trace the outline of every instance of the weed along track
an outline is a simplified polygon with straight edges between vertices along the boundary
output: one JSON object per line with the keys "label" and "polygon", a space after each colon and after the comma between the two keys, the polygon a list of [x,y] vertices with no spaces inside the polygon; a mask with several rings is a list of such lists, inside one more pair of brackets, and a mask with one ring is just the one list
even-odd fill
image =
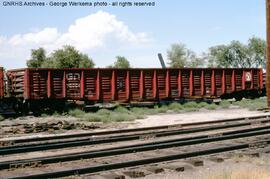
{"label": "weed along track", "polygon": [[[0,152],[2,155],[0,162],[0,176],[7,178],[46,178],[63,177],[78,174],[86,175],[87,174],[101,173],[105,171],[139,166],[143,165],[147,166],[155,163],[158,165],[162,162],[174,161],[215,154],[215,155],[226,152],[244,150],[253,150],[259,148],[267,148],[270,143],[270,121],[267,115],[251,118],[243,118],[198,123],[192,125],[184,124],[181,126],[163,126],[158,129],[150,128],[144,130],[140,129],[125,130],[121,132],[112,131],[113,135],[109,132],[101,134],[93,140],[80,136],[68,136],[69,140],[65,141],[56,138],[43,140],[43,143],[32,143],[31,139],[12,146],[4,147],[0,148]],[[85,146],[84,150],[81,150],[81,146]],[[49,153],[43,151],[47,149]],[[24,152],[26,157],[22,156]]]}

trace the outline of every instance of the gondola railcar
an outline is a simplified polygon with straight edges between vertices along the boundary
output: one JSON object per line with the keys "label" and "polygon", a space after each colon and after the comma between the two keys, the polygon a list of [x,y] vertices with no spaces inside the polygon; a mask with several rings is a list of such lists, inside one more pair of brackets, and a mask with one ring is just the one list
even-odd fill
{"label": "gondola railcar", "polygon": [[[165,100],[197,99],[234,98],[238,100],[244,98],[252,98],[260,96],[264,87],[262,69],[254,68],[189,68],[175,69],[171,68],[165,69],[140,69],[136,68],[128,69],[98,68],[92,68],[86,69],[82,68],[62,69],[34,68],[25,68],[21,69],[8,70],[6,74],[7,78],[7,90],[10,97],[17,99],[20,103],[21,109],[29,108],[34,111],[46,107],[61,108],[67,100],[80,101],[86,104],[118,102],[124,103],[141,102],[157,102]],[[0,97],[3,96],[3,89],[4,83],[0,83]]]}

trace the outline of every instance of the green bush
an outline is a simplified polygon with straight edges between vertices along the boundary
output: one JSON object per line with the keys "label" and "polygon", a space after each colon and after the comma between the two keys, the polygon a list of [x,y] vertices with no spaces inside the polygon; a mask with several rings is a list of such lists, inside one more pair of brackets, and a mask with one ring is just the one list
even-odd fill
{"label": "green bush", "polygon": [[119,106],[113,111],[116,112],[123,113],[127,113],[127,114],[131,113],[127,108],[120,106]]}
{"label": "green bush", "polygon": [[109,115],[113,112],[107,109],[101,109],[96,112],[96,113],[100,115]]}
{"label": "green bush", "polygon": [[144,115],[138,114],[134,114],[136,117],[136,119],[144,119],[146,117]]}
{"label": "green bush", "polygon": [[222,100],[219,105],[222,107],[220,108],[230,108],[228,107],[232,104],[227,100]]}
{"label": "green bush", "polygon": [[156,106],[153,107],[155,108],[143,108],[135,107],[130,109],[131,114],[133,113],[134,115],[134,112],[136,116],[137,114],[141,117],[139,118],[144,118],[144,115],[152,115],[160,113],[166,113],[168,110],[168,106],[164,105],[163,105],[160,107],[156,105]]}
{"label": "green bush", "polygon": [[54,112],[53,115],[53,116],[58,117],[62,116],[62,114],[58,112]]}
{"label": "green bush", "polygon": [[103,122],[107,121],[107,118],[109,117],[100,115],[93,113],[88,113],[83,116],[83,120],[85,120],[91,122]]}
{"label": "green bush", "polygon": [[187,112],[192,112],[199,111],[199,108],[185,108],[184,111]]}
{"label": "green bush", "polygon": [[195,102],[188,102],[183,105],[185,109],[186,108],[197,108],[198,106],[199,105]]}
{"label": "green bush", "polygon": [[73,109],[75,110],[71,110],[69,111],[69,115],[71,115],[71,116],[80,118],[84,116],[86,113],[83,111],[79,109]]}
{"label": "green bush", "polygon": [[201,102],[197,104],[198,108],[204,108],[208,106],[209,104],[205,102]]}
{"label": "green bush", "polygon": [[164,105],[165,106],[162,106],[156,109],[157,110],[153,111],[157,113],[155,114],[160,113],[166,113],[168,110],[168,106]]}
{"label": "green bush", "polygon": [[130,115],[126,113],[114,113],[110,115],[109,118],[110,121],[120,122],[127,121],[135,120],[136,118],[134,115]]}
{"label": "green bush", "polygon": [[209,105],[206,107],[208,110],[215,110],[218,106],[215,104],[213,103]]}
{"label": "green bush", "polygon": [[250,100],[248,99],[241,99],[243,100],[234,102],[234,104],[239,106],[242,107],[248,107],[250,104]]}
{"label": "green bush", "polygon": [[130,111],[137,114],[145,114],[148,109],[144,108],[134,107],[135,108],[131,108]]}
{"label": "green bush", "polygon": [[266,98],[262,97],[264,98],[253,99],[255,100],[248,99],[244,99],[240,101],[233,102],[233,104],[239,106],[243,108],[248,108],[250,110],[255,110],[259,108],[263,108],[267,107],[267,103]]}
{"label": "green bush", "polygon": [[6,120],[5,119],[1,114],[0,116],[0,121]]}
{"label": "green bush", "polygon": [[180,103],[174,102],[175,103],[171,103],[168,107],[169,110],[173,110],[176,111],[184,109],[183,108],[183,107]]}
{"label": "green bush", "polygon": [[40,117],[48,117],[49,115],[45,113],[42,113]]}

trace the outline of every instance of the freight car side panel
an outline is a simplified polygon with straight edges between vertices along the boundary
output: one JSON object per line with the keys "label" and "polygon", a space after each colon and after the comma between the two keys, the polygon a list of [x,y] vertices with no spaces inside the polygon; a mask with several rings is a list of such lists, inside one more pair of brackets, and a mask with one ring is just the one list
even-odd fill
{"label": "freight car side panel", "polygon": [[223,70],[215,70],[214,74],[215,72],[214,80],[215,78],[214,82],[215,80],[214,84],[215,82],[215,95],[220,96],[223,94],[222,88],[223,82],[223,78],[222,80],[223,76]]}
{"label": "freight car side panel", "polygon": [[181,97],[188,98],[192,95],[190,95],[192,92],[192,83],[189,83],[193,80],[190,80],[191,71],[189,70],[181,70],[181,88],[182,94],[181,92]]}
{"label": "freight car side panel", "polygon": [[7,73],[8,83],[8,90],[10,95],[16,97],[20,98],[27,97],[23,95],[25,95],[27,94],[25,89],[26,85],[25,81],[27,81],[27,78],[25,76],[26,70],[16,70],[12,71],[8,71]]}
{"label": "freight car side panel", "polygon": [[140,101],[142,99],[143,95],[144,86],[143,83],[144,83],[143,80],[143,71],[141,70],[132,70],[128,71],[131,73],[129,73],[130,79],[129,77],[130,81],[130,89],[129,87],[130,93],[130,100],[135,101]]}
{"label": "freight car side panel", "polygon": [[[70,99],[80,99],[81,97],[81,80],[83,77],[83,71],[76,71],[72,70],[72,71],[67,70],[59,74],[59,84],[57,79],[54,81],[58,84],[54,84],[58,86],[59,86],[59,94],[62,93],[63,95],[63,91],[65,88],[66,92],[66,95],[65,96]],[[63,82],[61,84],[61,81],[65,81]],[[66,79],[63,79],[64,77]],[[61,78],[62,76],[63,78]]]}
{"label": "freight car side panel", "polygon": [[152,100],[155,99],[156,95],[156,71],[154,70],[145,70],[144,73],[143,77],[144,81],[144,99],[148,100]]}
{"label": "freight car side panel", "polygon": [[[118,101],[122,102],[133,101],[148,101],[169,99],[190,98],[206,98],[219,97],[225,94],[232,94],[235,92],[240,92],[246,90],[261,90],[263,87],[262,69],[198,69],[194,68],[192,69],[30,69],[12,70],[7,72],[8,80],[8,88],[11,95],[17,97],[22,97],[25,99],[33,99],[37,100],[46,98],[53,99],[88,100],[95,102],[103,102]],[[0,90],[4,88],[0,84]]]}
{"label": "freight car side panel", "polygon": [[125,70],[116,70],[116,100],[121,101],[125,101],[129,100],[129,71]]}
{"label": "freight car side panel", "polygon": [[212,74],[212,70],[207,70],[209,69],[205,70],[204,71],[204,81],[203,79],[204,83],[204,94],[206,97],[210,97],[212,94],[212,89],[211,87],[212,83],[211,85],[212,80],[211,82],[212,78],[211,80]]}
{"label": "freight car side panel", "polygon": [[167,98],[168,93],[166,92],[168,91],[167,86],[167,82],[169,77],[166,70],[156,70],[156,76],[157,80],[156,78],[157,94],[157,98],[159,99],[163,99]]}
{"label": "freight car side panel", "polygon": [[263,70],[262,69],[258,70],[261,72],[259,72],[260,76],[260,89],[262,89],[264,84],[263,83]]}
{"label": "freight car side panel", "polygon": [[4,97],[4,89],[5,91],[4,86],[4,71],[2,67],[0,67],[0,99]]}
{"label": "freight car side panel", "polygon": [[115,72],[114,74],[113,70],[99,70],[100,74],[100,91],[101,99],[104,101],[111,101],[115,99]]}
{"label": "freight car side panel", "polygon": [[30,87],[29,88],[30,92],[30,96],[28,96],[32,99],[43,99],[47,97],[47,71],[29,71],[29,83]]}
{"label": "freight car side panel", "polygon": [[204,75],[203,74],[203,70],[194,70],[193,73],[193,77],[192,75],[193,79],[192,78],[193,82],[193,91],[192,93],[196,96],[201,96],[203,95],[202,92],[204,89],[202,81]]}
{"label": "freight car side panel", "polygon": [[[50,80],[51,84],[51,97],[54,98],[59,99],[65,97],[63,96],[64,92],[64,87],[66,91],[66,87],[68,86],[64,86],[63,83],[64,83],[63,80],[64,76],[63,71],[57,71],[53,70],[55,71],[51,71],[51,76]],[[71,94],[67,92],[67,95],[70,97],[72,97],[72,95],[69,95]]]}
{"label": "freight car side panel", "polygon": [[253,84],[253,88],[255,89],[259,89],[259,88],[260,80],[259,82],[260,78],[259,79],[260,75],[260,72],[257,70],[253,70],[252,80]]}
{"label": "freight car side panel", "polygon": [[243,71],[241,70],[234,70],[234,76],[235,80],[234,78],[235,82],[235,91],[241,91],[242,89],[242,82],[243,78],[242,80],[243,75],[242,77]]}
{"label": "freight car side panel", "polygon": [[170,97],[174,99],[175,98],[179,98],[181,95],[181,72],[182,71],[173,69],[171,70],[167,70],[168,76],[169,74],[168,81],[169,79],[168,93],[168,97]]}
{"label": "freight car side panel", "polygon": [[244,77],[243,81],[244,79],[243,84],[244,85],[243,88],[247,90],[251,90],[253,88],[252,84],[253,85],[252,79],[253,73],[252,75],[253,71],[252,70],[248,71],[244,71],[243,74],[244,72],[243,79]]}
{"label": "freight car side panel", "polygon": [[84,97],[89,100],[94,101],[98,101],[99,99],[99,86],[100,82],[99,77],[99,71],[97,70],[85,70],[84,73]]}
{"label": "freight car side panel", "polygon": [[225,74],[225,93],[232,93],[234,89],[232,88],[233,86],[232,82],[233,80],[232,81],[233,74],[232,76],[233,71],[231,70],[224,70]]}

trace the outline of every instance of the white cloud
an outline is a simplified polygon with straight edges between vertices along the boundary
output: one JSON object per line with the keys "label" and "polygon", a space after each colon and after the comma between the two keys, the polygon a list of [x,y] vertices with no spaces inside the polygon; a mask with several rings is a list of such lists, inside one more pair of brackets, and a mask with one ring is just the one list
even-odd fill
{"label": "white cloud", "polygon": [[2,36],[0,36],[0,45],[6,41],[6,38]]}
{"label": "white cloud", "polygon": [[117,39],[117,42],[133,44],[134,45],[147,42],[148,40],[146,33],[135,33],[131,32],[127,26],[122,22],[117,20],[115,16],[111,14],[101,11],[100,11],[95,14],[90,15],[76,20],[75,23],[70,26],[67,33],[61,35],[57,42],[57,45],[72,44],[81,50],[88,50],[94,48],[101,47],[105,45],[108,39],[112,39],[113,38]]}
{"label": "white cloud", "polygon": [[[145,32],[133,33],[124,22],[118,20],[115,15],[101,11],[96,12],[98,13],[91,14],[85,17],[77,19],[74,23],[70,25],[66,32],[61,32],[55,27],[48,27],[38,31],[21,34],[16,34],[10,37],[6,37],[0,36],[0,64],[9,67],[15,66],[16,68],[25,66],[25,61],[30,55],[30,50],[34,48],[43,47],[49,52],[50,52],[67,44],[75,46],[78,49],[86,53],[91,53],[91,51],[106,47],[111,47],[115,48],[119,47],[128,47],[132,48],[137,46],[141,46],[148,43],[150,40],[148,36]],[[20,63],[16,63],[15,57],[23,59],[16,59]],[[13,60],[4,61],[3,58]]]}
{"label": "white cloud", "polygon": [[9,39],[8,43],[13,46],[17,46],[21,45],[30,44],[45,45],[54,42],[59,36],[58,32],[56,28],[46,28],[38,32],[34,33],[21,34],[17,34],[13,36]]}

